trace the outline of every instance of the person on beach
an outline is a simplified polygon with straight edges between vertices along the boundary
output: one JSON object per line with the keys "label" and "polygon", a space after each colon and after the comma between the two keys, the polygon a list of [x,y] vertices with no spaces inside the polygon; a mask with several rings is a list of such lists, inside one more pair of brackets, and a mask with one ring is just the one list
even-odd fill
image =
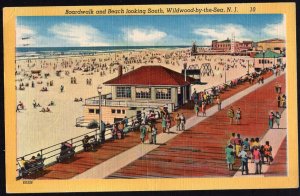
{"label": "person on beach", "polygon": [[273,128],[274,118],[274,114],[272,111],[269,113],[268,120],[269,129],[272,129]]}
{"label": "person on beach", "polygon": [[277,110],[274,116],[274,120],[279,130],[281,116],[279,112]]}
{"label": "person on beach", "polygon": [[206,102],[203,102],[202,107],[202,115],[205,116],[206,116]]}
{"label": "person on beach", "polygon": [[140,128],[140,135],[141,143],[144,143],[144,140],[146,135],[146,131],[147,131],[146,127],[144,123],[143,122]]}
{"label": "person on beach", "polygon": [[281,106],[282,108],[286,108],[286,96],[284,93],[281,98]]}
{"label": "person on beach", "polygon": [[240,153],[238,154],[238,158],[239,157],[241,158],[242,168],[242,175],[244,175],[244,170],[246,173],[247,176],[249,174],[248,165],[248,157],[249,159],[248,154],[246,150],[246,147],[244,147]]}
{"label": "person on beach", "polygon": [[176,126],[176,130],[179,131],[180,129],[180,117],[178,112],[177,114],[174,120],[175,120]]}
{"label": "person on beach", "polygon": [[259,147],[255,147],[253,153],[253,157],[255,165],[255,174],[261,174],[261,163],[262,165],[261,160],[261,154],[258,148]]}
{"label": "person on beach", "polygon": [[233,146],[230,144],[226,147],[225,151],[226,157],[226,161],[228,166],[228,170],[231,171],[233,170],[233,166],[235,157],[234,156]]}
{"label": "person on beach", "polygon": [[199,112],[199,107],[197,103],[195,103],[194,108],[194,110],[197,117]]}
{"label": "person on beach", "polygon": [[61,94],[64,90],[64,86],[62,84],[60,88]]}
{"label": "person on beach", "polygon": [[218,111],[221,111],[221,102],[222,104],[221,99],[219,95],[216,100],[216,102],[218,106]]}
{"label": "person on beach", "polygon": [[164,134],[166,131],[166,125],[167,127],[166,123],[167,124],[165,115],[162,115],[162,130]]}
{"label": "person on beach", "polygon": [[234,111],[232,106],[228,109],[227,114],[227,116],[230,120],[230,124],[232,124],[234,116]]}
{"label": "person on beach", "polygon": [[156,144],[156,141],[157,129],[155,125],[156,124],[153,124],[152,131],[152,140],[153,144],[157,145]]}
{"label": "person on beach", "polygon": [[181,113],[180,118],[180,129],[181,131],[185,131],[185,125],[186,121],[185,117],[183,113]]}
{"label": "person on beach", "polygon": [[241,116],[241,112],[240,108],[238,108],[235,113],[235,116],[236,124],[240,124]]}

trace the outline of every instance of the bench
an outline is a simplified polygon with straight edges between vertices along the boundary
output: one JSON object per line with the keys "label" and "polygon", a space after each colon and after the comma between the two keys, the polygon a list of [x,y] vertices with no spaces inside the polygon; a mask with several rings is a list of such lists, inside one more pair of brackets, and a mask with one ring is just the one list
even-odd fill
{"label": "bench", "polygon": [[[85,151],[93,151],[95,148],[99,143],[96,139],[95,136],[91,136],[86,139],[85,137],[82,141],[84,150]],[[85,141],[86,140],[88,141]]]}
{"label": "bench", "polygon": [[26,162],[25,163],[25,167],[23,167],[20,169],[19,170],[20,176],[23,177],[33,174],[37,173],[38,172],[43,170],[45,165],[44,166],[44,162],[45,158],[42,159],[38,160],[37,159],[34,163]]}
{"label": "bench", "polygon": [[75,155],[75,150],[76,146],[69,148],[61,152],[59,156],[56,158],[58,163],[65,161],[65,160],[73,158]]}

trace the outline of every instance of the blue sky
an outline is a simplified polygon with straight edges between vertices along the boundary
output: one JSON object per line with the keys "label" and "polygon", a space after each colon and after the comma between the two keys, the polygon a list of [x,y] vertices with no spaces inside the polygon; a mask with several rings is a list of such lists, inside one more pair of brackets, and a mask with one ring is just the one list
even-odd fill
{"label": "blue sky", "polygon": [[[49,16],[17,17],[16,40],[18,47],[28,43],[30,47],[47,47],[82,46],[124,46],[128,45],[132,46],[139,45],[155,46],[174,45],[190,45],[194,40],[199,45],[210,45],[212,39],[222,40],[235,35],[236,40],[240,41],[245,40],[251,40],[255,41],[272,38],[285,38],[285,24],[283,15],[203,15],[149,16]],[[25,37],[30,37],[30,39],[21,39]]]}

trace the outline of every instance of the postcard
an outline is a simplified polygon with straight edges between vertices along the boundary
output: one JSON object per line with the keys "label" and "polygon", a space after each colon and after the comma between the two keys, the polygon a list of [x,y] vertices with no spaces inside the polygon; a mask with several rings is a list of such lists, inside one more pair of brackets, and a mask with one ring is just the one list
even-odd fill
{"label": "postcard", "polygon": [[79,192],[182,190],[256,189],[269,188],[294,188],[299,186],[298,165],[297,84],[296,71],[296,12],[294,3],[255,3],[233,4],[218,4],[102,6],[22,7],[4,8],[5,143],[6,149],[6,184],[8,193]]}

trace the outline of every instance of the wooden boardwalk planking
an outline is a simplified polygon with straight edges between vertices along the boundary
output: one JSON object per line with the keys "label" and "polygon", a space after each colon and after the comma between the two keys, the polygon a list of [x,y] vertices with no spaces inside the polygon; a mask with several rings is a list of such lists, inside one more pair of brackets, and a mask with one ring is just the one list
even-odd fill
{"label": "wooden boardwalk planking", "polygon": [[[278,111],[274,87],[276,80],[283,84],[283,93],[285,90],[285,74],[270,83],[244,97],[232,104],[234,108],[241,107],[242,115],[241,125],[230,125],[226,115],[228,107],[212,116],[171,140],[165,145],[161,146],[139,159],[109,176],[108,178],[134,178],[155,177],[202,177],[233,176],[236,171],[229,172],[227,169],[224,150],[228,140],[232,132],[240,133],[244,137],[262,137],[266,132],[268,128],[268,113],[271,109]],[[276,167],[275,172],[280,174],[287,172],[283,162],[280,167]],[[237,160],[235,166],[236,170],[240,165],[240,161]],[[283,150],[281,154],[287,154]],[[284,158],[279,158],[285,160]]]}

